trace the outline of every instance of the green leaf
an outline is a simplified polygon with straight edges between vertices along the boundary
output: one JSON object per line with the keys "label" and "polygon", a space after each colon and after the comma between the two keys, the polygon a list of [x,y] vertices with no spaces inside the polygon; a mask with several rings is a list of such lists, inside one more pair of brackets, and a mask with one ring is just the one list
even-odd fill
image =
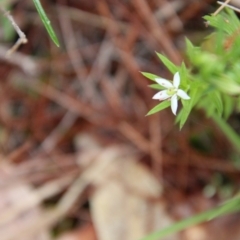
{"label": "green leaf", "polygon": [[223,110],[224,108],[223,116],[225,120],[228,119],[228,118],[232,113],[234,109],[234,100],[233,98],[229,96],[224,94],[223,97],[223,103],[224,107]]}
{"label": "green leaf", "polygon": [[211,99],[213,102],[215,106],[215,108],[217,111],[220,117],[222,115],[223,111],[223,105],[221,97],[219,92],[215,91],[211,93]]}
{"label": "green leaf", "polygon": [[180,128],[181,130],[186,121],[187,120],[192,108],[192,101],[194,100],[189,99],[191,100],[182,100],[183,106],[183,108],[181,114],[180,124]]}
{"label": "green leaf", "polygon": [[164,87],[159,84],[152,84],[147,86],[151,87],[150,88],[158,90],[161,90],[166,89]]}
{"label": "green leaf", "polygon": [[223,11],[219,14],[215,16],[214,15],[208,16],[204,16],[203,18],[208,21],[209,24],[214,27],[220,30],[224,30],[226,33],[230,34],[232,33],[239,28],[240,23],[236,15],[233,10],[227,9],[224,10],[226,11]]}
{"label": "green leaf", "polygon": [[144,238],[141,240],[158,240],[162,238],[185,229],[191,226],[201,223],[205,221],[208,221],[219,216],[233,212],[239,210],[239,205],[240,203],[239,196],[234,198],[220,206],[216,208],[202,213],[192,217],[186,219],[176,223],[159,231],[155,232]]}
{"label": "green leaf", "polygon": [[193,83],[191,87],[191,93],[190,95],[191,99],[189,100],[183,100],[182,98],[183,109],[182,109],[180,117],[176,120],[180,122],[180,128],[181,130],[183,126],[188,118],[189,115],[193,107],[195,106],[199,99],[201,95],[201,92],[199,87],[200,83]]}
{"label": "green leaf", "polygon": [[142,75],[151,80],[155,81],[156,78],[160,78],[160,77],[154,74],[146,72],[141,72]]}
{"label": "green leaf", "polygon": [[157,55],[163,63],[168,69],[170,72],[174,74],[175,73],[178,71],[178,67],[175,65],[167,58],[163,55],[159,53],[156,52]]}
{"label": "green leaf", "polygon": [[171,102],[169,101],[164,101],[162,102],[156,106],[147,113],[147,116],[153,114],[162,110],[170,106],[171,104]]}
{"label": "green leaf", "polygon": [[59,47],[60,45],[57,37],[51,25],[50,21],[47,16],[39,0],[33,0],[34,3],[36,8],[43,23],[48,33],[52,40],[56,45],[57,46]]}
{"label": "green leaf", "polygon": [[190,57],[195,54],[195,48],[191,42],[188,38],[185,39],[186,45],[186,50],[188,57]]}
{"label": "green leaf", "polygon": [[212,117],[219,127],[224,133],[225,135],[232,144],[236,149],[239,153],[240,151],[239,147],[240,145],[240,137],[228,123],[220,117],[215,114],[216,115],[212,115]]}
{"label": "green leaf", "polygon": [[240,85],[235,81],[226,75],[223,77],[212,81],[219,89],[225,93],[229,94],[230,95],[235,95],[240,93]]}
{"label": "green leaf", "polygon": [[181,79],[181,86],[184,86],[182,87],[187,88],[189,80],[189,76],[188,71],[184,62],[183,61],[179,70],[180,75]]}

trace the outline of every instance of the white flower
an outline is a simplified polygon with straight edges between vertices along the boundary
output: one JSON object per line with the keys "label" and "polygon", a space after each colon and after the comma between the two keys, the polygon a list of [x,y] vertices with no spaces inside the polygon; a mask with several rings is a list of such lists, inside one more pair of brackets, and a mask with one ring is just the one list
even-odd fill
{"label": "white flower", "polygon": [[165,79],[159,78],[157,78],[155,79],[158,84],[166,88],[166,90],[163,90],[159,92],[153,96],[153,99],[157,99],[161,101],[164,100],[172,98],[171,99],[171,108],[174,115],[176,115],[176,113],[178,105],[178,96],[183,99],[188,100],[190,99],[186,92],[181,89],[178,88],[180,84],[180,77],[179,72],[177,72],[174,74],[173,83]]}

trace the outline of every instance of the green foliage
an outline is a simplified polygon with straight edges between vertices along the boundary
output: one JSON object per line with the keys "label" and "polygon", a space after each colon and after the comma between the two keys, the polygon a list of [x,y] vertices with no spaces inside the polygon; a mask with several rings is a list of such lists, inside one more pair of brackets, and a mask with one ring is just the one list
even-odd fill
{"label": "green foliage", "polygon": [[225,120],[229,118],[230,114],[233,112],[234,108],[234,102],[235,100],[230,96],[225,94],[225,95],[222,96],[223,104],[223,117]]}
{"label": "green foliage", "polygon": [[174,74],[175,73],[178,71],[178,67],[176,66],[168,59],[163,55],[159,53],[156,52],[156,53],[159,58],[168,69],[170,72]]}
{"label": "green foliage", "polygon": [[239,28],[239,20],[236,15],[232,10],[226,9],[219,14],[217,16],[211,15],[202,17],[211,25],[211,26],[216,28],[216,30],[224,31],[225,32],[229,34],[233,33],[233,32]]}
{"label": "green foliage", "polygon": [[56,45],[57,46],[59,47],[60,45],[57,37],[51,25],[50,21],[47,16],[39,0],[33,0],[34,3],[36,8],[43,23],[48,33],[52,40]]}
{"label": "green foliage", "polygon": [[[190,100],[185,100],[181,99],[182,107],[177,116],[176,121],[180,126],[181,129],[186,122],[191,112],[194,107],[203,109],[208,117],[214,117],[215,115],[222,117],[226,120],[234,111],[238,110],[236,106],[240,106],[237,96],[240,92],[240,79],[239,75],[240,71],[240,21],[232,10],[226,10],[216,16],[205,16],[204,19],[215,29],[213,33],[209,35],[201,46],[195,46],[186,38],[186,50],[189,66],[187,68],[183,62],[181,66],[177,66],[164,56],[159,53],[156,54],[162,62],[172,74],[179,72],[181,79],[181,83],[179,88],[188,93],[191,98]],[[156,75],[149,73],[143,73],[144,76],[154,81],[157,77]],[[156,83],[150,85],[151,88],[159,90],[164,89],[163,87]],[[148,113],[155,113],[164,109],[166,109],[161,107],[156,107]],[[166,106],[164,105],[158,104],[157,106]]]}
{"label": "green foliage", "polygon": [[143,76],[144,76],[149,79],[155,81],[156,78],[160,78],[156,75],[151,73],[143,72],[141,72]]}
{"label": "green foliage", "polygon": [[[180,85],[180,89],[186,91],[191,88],[190,87],[190,80],[189,71],[183,62],[181,66],[178,66],[174,65],[171,61],[164,56],[159,53],[157,53],[157,55],[166,67],[174,74],[177,72],[179,72],[181,80]],[[198,94],[193,91],[192,91],[194,94],[192,99],[192,95],[190,100],[183,100],[182,98],[182,104],[184,107],[180,114],[178,118],[178,120],[180,123],[180,128],[183,128],[182,127],[186,121],[195,103],[195,98]],[[170,101],[164,101],[159,104],[149,111],[147,115],[150,115],[160,111],[170,106],[171,105]],[[142,72],[143,75],[149,79],[155,81],[158,76],[150,73]],[[158,84],[151,84],[150,87],[154,89],[161,90],[165,88]]]}
{"label": "green foliage", "polygon": [[170,106],[171,105],[170,101],[164,101],[162,102],[156,106],[147,113],[147,115],[151,115],[164,109]]}
{"label": "green foliage", "polygon": [[[240,47],[240,21],[232,10],[226,10],[215,16],[205,16],[204,18],[210,26],[214,27],[214,32],[206,38],[204,43],[200,46],[196,47],[186,38],[186,51],[189,65],[188,69],[183,62],[181,66],[174,65],[171,61],[161,54],[157,53],[159,58],[172,74],[179,72],[181,79],[180,89],[188,93],[191,98],[187,100],[181,99],[182,107],[176,118],[176,122],[182,128],[186,122],[193,108],[199,108],[204,110],[207,116],[212,118],[235,148],[239,153],[240,141],[240,137],[231,127],[227,122],[228,117],[234,112],[240,111]],[[171,226],[150,235],[141,240],[157,240],[193,225],[233,212],[240,211],[240,194],[238,196],[226,202],[218,208],[208,211],[198,215],[179,222]],[[148,115],[158,112],[170,106],[169,101],[164,100],[150,111]],[[143,75],[155,81],[155,75]],[[149,86],[156,89],[162,89],[153,84]],[[227,187],[228,194],[231,189]]]}
{"label": "green foliage", "polygon": [[155,232],[144,238],[141,240],[159,240],[162,238],[177,232],[185,229],[191,226],[201,223],[205,221],[209,221],[217,217],[231,213],[239,210],[240,208],[240,196],[237,196],[226,202],[222,205],[216,208],[197,215],[186,219],[179,222],[159,231]]}
{"label": "green foliage", "polygon": [[165,88],[158,84],[152,84],[148,86],[150,87],[150,88],[158,90],[162,90]]}

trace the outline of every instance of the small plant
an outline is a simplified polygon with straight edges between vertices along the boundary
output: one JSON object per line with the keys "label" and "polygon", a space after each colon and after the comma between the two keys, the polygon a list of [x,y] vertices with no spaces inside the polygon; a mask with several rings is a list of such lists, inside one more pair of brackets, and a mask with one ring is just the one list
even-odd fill
{"label": "small plant", "polygon": [[[206,44],[196,47],[186,38],[186,50],[188,61],[188,68],[183,62],[181,66],[175,65],[163,55],[156,53],[163,63],[174,76],[173,84],[153,74],[144,72],[142,74],[146,77],[154,82],[150,87],[161,91],[155,94],[153,98],[162,102],[149,111],[147,115],[153,114],[163,110],[171,105],[172,111],[176,115],[178,97],[183,106],[176,116],[176,122],[180,124],[180,129],[184,126],[193,108],[199,109],[203,109],[208,117],[212,118],[239,153],[240,147],[240,137],[229,124],[227,120],[232,113],[240,111],[240,47],[240,22],[233,10],[229,8],[220,13],[218,9],[216,13],[210,16],[205,16],[206,23],[214,28],[214,32],[205,39],[211,44],[210,49]],[[146,237],[142,240],[157,240],[172,233],[182,230],[195,224],[210,220],[219,216],[240,210],[240,195],[236,196],[215,209],[208,211],[177,223],[167,228]],[[178,89],[181,77],[180,89]],[[165,101],[170,98],[172,101]]]}
{"label": "small plant", "polygon": [[[158,76],[151,73],[143,72],[143,75],[155,83],[149,86],[154,89],[163,90],[156,94],[152,97],[162,102],[149,111],[147,115],[151,115],[171,106],[173,113],[176,114],[177,105],[177,97],[182,102],[182,108],[177,115],[176,122],[180,124],[180,129],[184,126],[193,108],[202,109],[205,111],[207,116],[212,118],[216,122],[226,135],[232,144],[238,149],[240,145],[240,138],[226,121],[232,113],[240,110],[240,80],[239,76],[240,70],[240,64],[239,60],[240,50],[240,34],[235,34],[240,32],[240,21],[232,10],[227,9],[226,11],[216,16],[205,16],[204,18],[210,26],[214,27],[216,31],[206,38],[207,41],[212,41],[212,46],[210,50],[206,49],[204,44],[200,47],[195,46],[186,38],[186,51],[189,64],[188,68],[183,62],[180,67],[175,65],[163,55],[156,53],[163,63],[174,76],[174,78],[178,78],[179,84],[181,79],[180,89],[168,81]],[[171,102],[165,100],[171,98]],[[163,83],[168,85],[164,86]],[[167,90],[162,89],[167,88]]]}

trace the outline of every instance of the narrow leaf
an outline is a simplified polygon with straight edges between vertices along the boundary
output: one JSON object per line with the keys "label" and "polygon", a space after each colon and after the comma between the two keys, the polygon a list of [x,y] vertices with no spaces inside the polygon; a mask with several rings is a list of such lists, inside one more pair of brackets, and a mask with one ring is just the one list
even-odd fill
{"label": "narrow leaf", "polygon": [[48,33],[52,40],[56,45],[57,46],[59,47],[60,45],[57,37],[51,25],[50,21],[47,16],[39,0],[33,0],[34,3],[36,8],[43,23]]}
{"label": "narrow leaf", "polygon": [[191,60],[192,56],[194,56],[196,51],[196,47],[193,46],[192,42],[188,39],[187,38],[185,39],[186,45],[186,52],[189,58],[190,58]]}
{"label": "narrow leaf", "polygon": [[223,115],[225,120],[227,120],[231,113],[233,112],[234,108],[234,99],[228,95],[223,95],[223,102],[224,108],[223,108],[224,110]]}
{"label": "narrow leaf", "polygon": [[164,101],[162,102],[156,106],[147,113],[147,116],[153,114],[162,110],[170,106],[171,104],[171,102],[169,101]]}
{"label": "narrow leaf", "polygon": [[180,122],[180,128],[181,130],[183,126],[188,118],[189,115],[192,109],[196,104],[197,102],[200,97],[201,91],[200,93],[199,89],[196,84],[194,89],[192,90],[190,95],[191,97],[191,99],[189,100],[182,100],[183,108],[181,112],[181,116],[179,120]]}
{"label": "narrow leaf", "polygon": [[192,108],[192,103],[193,99],[189,99],[191,100],[182,100],[182,102],[184,106],[182,110],[180,122],[180,128],[181,130],[186,121],[187,120]]}
{"label": "narrow leaf", "polygon": [[216,109],[218,114],[220,115],[218,116],[222,116],[223,110],[223,105],[221,96],[219,92],[218,91],[214,91],[211,95],[211,99],[215,106],[215,110]]}
{"label": "narrow leaf", "polygon": [[152,84],[147,86],[151,87],[150,88],[158,90],[161,90],[166,89],[164,87],[159,84]]}
{"label": "narrow leaf", "polygon": [[156,78],[158,78],[160,77],[156,75],[151,73],[145,72],[141,72],[142,75],[151,80],[155,81]]}
{"label": "narrow leaf", "polygon": [[168,69],[170,72],[174,74],[175,73],[178,71],[178,67],[174,64],[167,58],[163,55],[159,53],[156,52],[157,55],[163,63]]}
{"label": "narrow leaf", "polygon": [[227,202],[223,205],[211,210],[202,213],[192,217],[186,219],[176,223],[159,231],[155,232],[144,238],[141,240],[158,240],[169,235],[185,229],[189,227],[209,220],[216,217],[231,213],[236,211],[239,210],[239,197],[233,199],[229,202]]}
{"label": "narrow leaf", "polygon": [[240,144],[240,137],[227,122],[220,117],[216,115],[212,115],[212,117],[219,127],[227,137],[228,139],[236,149],[239,153],[240,152],[239,148]]}

